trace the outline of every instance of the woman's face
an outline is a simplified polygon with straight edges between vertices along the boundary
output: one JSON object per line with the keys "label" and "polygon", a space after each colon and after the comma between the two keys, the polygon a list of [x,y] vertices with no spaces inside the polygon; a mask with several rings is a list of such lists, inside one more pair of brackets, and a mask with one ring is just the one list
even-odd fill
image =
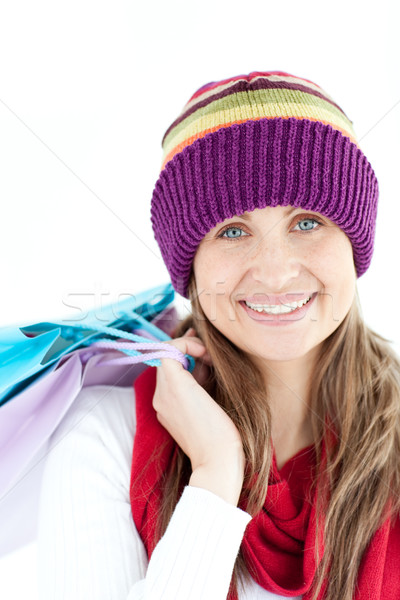
{"label": "woman's face", "polygon": [[[341,323],[349,310],[355,294],[356,275],[351,244],[345,233],[328,219],[317,213],[290,206],[258,209],[221,222],[205,236],[198,247],[193,264],[197,292],[200,304],[206,316],[223,335],[248,354],[269,360],[291,360],[304,355],[321,344]],[[302,307],[296,304],[308,301]],[[246,306],[245,300],[253,306]]]}

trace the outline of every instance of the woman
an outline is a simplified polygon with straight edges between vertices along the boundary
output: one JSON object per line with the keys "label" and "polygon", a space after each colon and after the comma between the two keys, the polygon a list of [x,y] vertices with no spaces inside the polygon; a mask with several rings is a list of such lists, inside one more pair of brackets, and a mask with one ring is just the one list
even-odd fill
{"label": "woman", "polygon": [[[366,326],[361,316],[355,284],[371,263],[379,187],[373,169],[357,143],[351,121],[327,93],[314,83],[284,72],[251,72],[200,87],[164,135],[162,170],[153,192],[151,217],[154,233],[175,289],[191,301],[192,312],[177,328],[171,344],[197,360],[193,375],[172,359],[162,359],[161,367],[148,367],[134,383],[135,420],[130,389],[85,389],[75,415],[68,415],[64,436],[47,461],[43,487],[39,547],[41,583],[45,598],[213,599],[300,598],[307,600],[395,599],[400,596],[400,503],[399,460],[400,363],[385,340]],[[91,408],[86,426],[78,421]],[[99,402],[107,393],[114,401]],[[63,541],[56,542],[56,526]]]}

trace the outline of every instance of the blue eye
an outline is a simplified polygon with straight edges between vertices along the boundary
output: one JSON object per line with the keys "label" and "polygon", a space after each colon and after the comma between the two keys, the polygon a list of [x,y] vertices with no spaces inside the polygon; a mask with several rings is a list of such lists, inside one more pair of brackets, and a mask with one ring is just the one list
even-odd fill
{"label": "blue eye", "polygon": [[296,225],[294,229],[296,229],[298,225],[302,224],[301,223],[305,224],[305,227],[303,228],[300,227],[298,230],[303,231],[311,231],[317,228],[313,225],[319,226],[317,225],[321,225],[321,223],[315,219],[311,218],[304,218],[300,220],[299,220]]}
{"label": "blue eye", "polygon": [[244,235],[235,235],[231,237],[225,236],[225,232],[226,233],[230,231],[233,232],[237,234],[241,232],[245,233],[243,229],[239,227],[235,226],[231,226],[226,228],[217,236],[220,238],[224,238],[230,241],[233,241],[241,238]]}
{"label": "blue eye", "polygon": [[[229,241],[236,241],[250,234],[246,233],[242,227],[235,225],[226,227],[223,231],[218,234],[217,238],[222,238]],[[308,232],[312,231],[322,225],[322,223],[316,219],[311,217],[303,217],[297,221],[294,230],[304,232]]]}

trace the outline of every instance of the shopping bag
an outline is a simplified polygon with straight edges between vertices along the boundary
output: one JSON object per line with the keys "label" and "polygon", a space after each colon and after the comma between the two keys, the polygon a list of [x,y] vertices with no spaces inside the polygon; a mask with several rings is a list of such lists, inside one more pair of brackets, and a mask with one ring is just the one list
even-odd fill
{"label": "shopping bag", "polygon": [[[0,474],[0,556],[12,551],[36,538],[38,504],[42,472],[46,456],[51,449],[51,437],[84,386],[95,385],[132,386],[135,379],[148,364],[161,363],[154,357],[171,356],[193,368],[194,361],[192,357],[186,357],[170,345],[164,344],[163,354],[160,349],[163,344],[153,343],[161,338],[170,339],[167,330],[170,334],[177,324],[177,314],[174,308],[166,307],[150,321],[137,313],[134,321],[130,321],[130,327],[133,323],[140,326],[131,332],[117,329],[111,334],[112,328],[105,328],[109,335],[122,335],[116,342],[105,338],[95,343],[91,338],[91,344],[73,350],[53,361],[52,369],[41,369],[42,365],[29,362],[30,368],[36,369],[37,377],[0,407],[0,456],[2,463]],[[131,348],[144,346],[155,351],[145,354]],[[119,345],[127,346],[125,339],[135,340],[128,343],[129,348],[118,349]],[[20,371],[20,382],[26,381]],[[76,343],[70,337],[69,342],[76,347]],[[53,355],[61,350],[52,348]],[[100,328],[92,322],[91,328]],[[129,319],[133,316],[130,310]]]}
{"label": "shopping bag", "polygon": [[[75,318],[65,318],[57,322],[44,322],[22,326],[8,326],[0,329],[0,406],[8,401],[41,376],[45,376],[54,369],[58,359],[75,349],[89,346],[94,342],[118,335],[136,342],[141,341],[140,337],[125,335],[137,328],[152,334],[154,338],[163,341],[170,340],[170,335],[150,322],[173,302],[175,293],[172,284],[168,283],[142,292],[119,302],[100,308],[95,308],[85,316],[79,315]],[[194,359],[188,358],[190,371],[194,366]],[[156,362],[147,364],[160,364]]]}

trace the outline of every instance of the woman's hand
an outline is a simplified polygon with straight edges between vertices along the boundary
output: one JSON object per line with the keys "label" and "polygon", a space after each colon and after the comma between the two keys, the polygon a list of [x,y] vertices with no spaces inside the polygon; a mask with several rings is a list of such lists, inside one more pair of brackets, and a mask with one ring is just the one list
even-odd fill
{"label": "woman's hand", "polygon": [[195,330],[188,330],[184,336],[168,341],[183,353],[192,355],[197,361],[192,375],[178,361],[168,358],[161,359],[161,367],[157,367],[157,382],[153,402],[159,422],[163,425],[190,459],[192,467],[191,485],[208,489],[230,502],[237,504],[243,482],[244,468],[244,456],[242,443],[239,432],[233,422],[225,412],[202,387],[207,377],[210,358],[202,341],[193,335]]}

